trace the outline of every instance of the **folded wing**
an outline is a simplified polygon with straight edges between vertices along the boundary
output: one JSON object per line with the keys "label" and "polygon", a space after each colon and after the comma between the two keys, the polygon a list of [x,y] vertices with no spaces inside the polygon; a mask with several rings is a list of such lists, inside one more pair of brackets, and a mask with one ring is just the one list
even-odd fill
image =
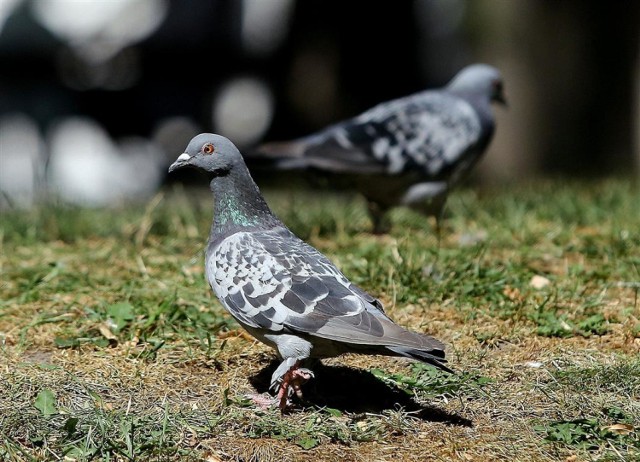
{"label": "folded wing", "polygon": [[227,309],[241,322],[248,326],[273,332],[288,331],[298,332],[335,341],[361,349],[411,357],[445,368],[439,363],[444,362],[444,345],[434,338],[405,330],[391,321],[384,313],[379,301],[351,283],[328,259],[284,228],[269,231],[237,233],[222,241],[207,263],[212,266],[208,272],[213,289]]}

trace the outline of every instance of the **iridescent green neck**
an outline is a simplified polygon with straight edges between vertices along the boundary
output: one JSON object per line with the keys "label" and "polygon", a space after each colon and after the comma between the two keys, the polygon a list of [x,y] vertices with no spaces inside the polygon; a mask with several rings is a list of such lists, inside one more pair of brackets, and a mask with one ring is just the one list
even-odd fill
{"label": "iridescent green neck", "polygon": [[212,180],[210,186],[214,196],[214,219],[212,229],[212,234],[222,234],[232,229],[270,227],[279,224],[277,218],[273,215],[248,171],[243,164],[236,164],[228,174],[216,177]]}
{"label": "iridescent green neck", "polygon": [[239,197],[223,195],[220,199],[215,201],[215,207],[214,211],[215,215],[215,223],[220,227],[229,226],[227,225],[246,227],[258,225],[260,222],[258,216],[248,209]]}

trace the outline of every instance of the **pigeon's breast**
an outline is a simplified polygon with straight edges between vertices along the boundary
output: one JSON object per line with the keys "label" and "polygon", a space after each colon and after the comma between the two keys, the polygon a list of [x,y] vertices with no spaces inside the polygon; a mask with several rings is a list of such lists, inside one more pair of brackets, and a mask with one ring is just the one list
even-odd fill
{"label": "pigeon's breast", "polygon": [[306,280],[313,272],[313,268],[307,263],[297,261],[293,252],[285,253],[265,248],[265,244],[248,232],[240,232],[227,237],[208,253],[206,261],[206,273],[209,284],[220,301],[235,318],[244,325],[276,332],[282,331],[286,320],[291,316],[304,316],[314,309],[312,303],[294,303],[290,292],[293,285],[300,279]]}

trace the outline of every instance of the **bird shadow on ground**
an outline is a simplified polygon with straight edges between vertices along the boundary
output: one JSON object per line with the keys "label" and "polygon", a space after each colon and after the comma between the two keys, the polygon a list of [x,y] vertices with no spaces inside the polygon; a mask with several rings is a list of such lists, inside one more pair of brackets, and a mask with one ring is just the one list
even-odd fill
{"label": "bird shadow on ground", "polygon": [[[315,377],[302,387],[306,407],[327,407],[350,413],[372,413],[379,414],[386,410],[393,410],[402,409],[420,419],[426,421],[469,427],[473,426],[473,422],[469,419],[463,417],[432,406],[425,406],[418,403],[406,392],[395,386],[386,383],[376,377],[369,371],[343,366],[331,366],[318,363],[312,366]],[[259,394],[267,392],[273,371],[278,367],[280,361],[274,360],[254,375],[249,377],[249,381]]]}

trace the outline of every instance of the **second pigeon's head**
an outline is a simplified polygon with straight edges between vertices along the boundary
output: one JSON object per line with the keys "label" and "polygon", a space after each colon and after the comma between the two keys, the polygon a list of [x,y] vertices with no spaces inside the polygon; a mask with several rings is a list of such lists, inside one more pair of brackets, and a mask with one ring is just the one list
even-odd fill
{"label": "second pigeon's head", "polygon": [[194,137],[189,143],[185,152],[181,154],[173,164],[169,168],[170,173],[178,169],[187,167],[201,170],[215,176],[220,176],[224,175],[230,171],[236,163],[242,162],[241,154],[233,143],[225,137],[219,135],[208,133],[203,133]]}
{"label": "second pigeon's head", "polygon": [[507,105],[504,93],[504,85],[502,76],[499,70],[492,66],[485,64],[475,64],[463,68],[451,81],[446,88],[450,91],[459,94],[478,94],[485,95],[492,101]]}

